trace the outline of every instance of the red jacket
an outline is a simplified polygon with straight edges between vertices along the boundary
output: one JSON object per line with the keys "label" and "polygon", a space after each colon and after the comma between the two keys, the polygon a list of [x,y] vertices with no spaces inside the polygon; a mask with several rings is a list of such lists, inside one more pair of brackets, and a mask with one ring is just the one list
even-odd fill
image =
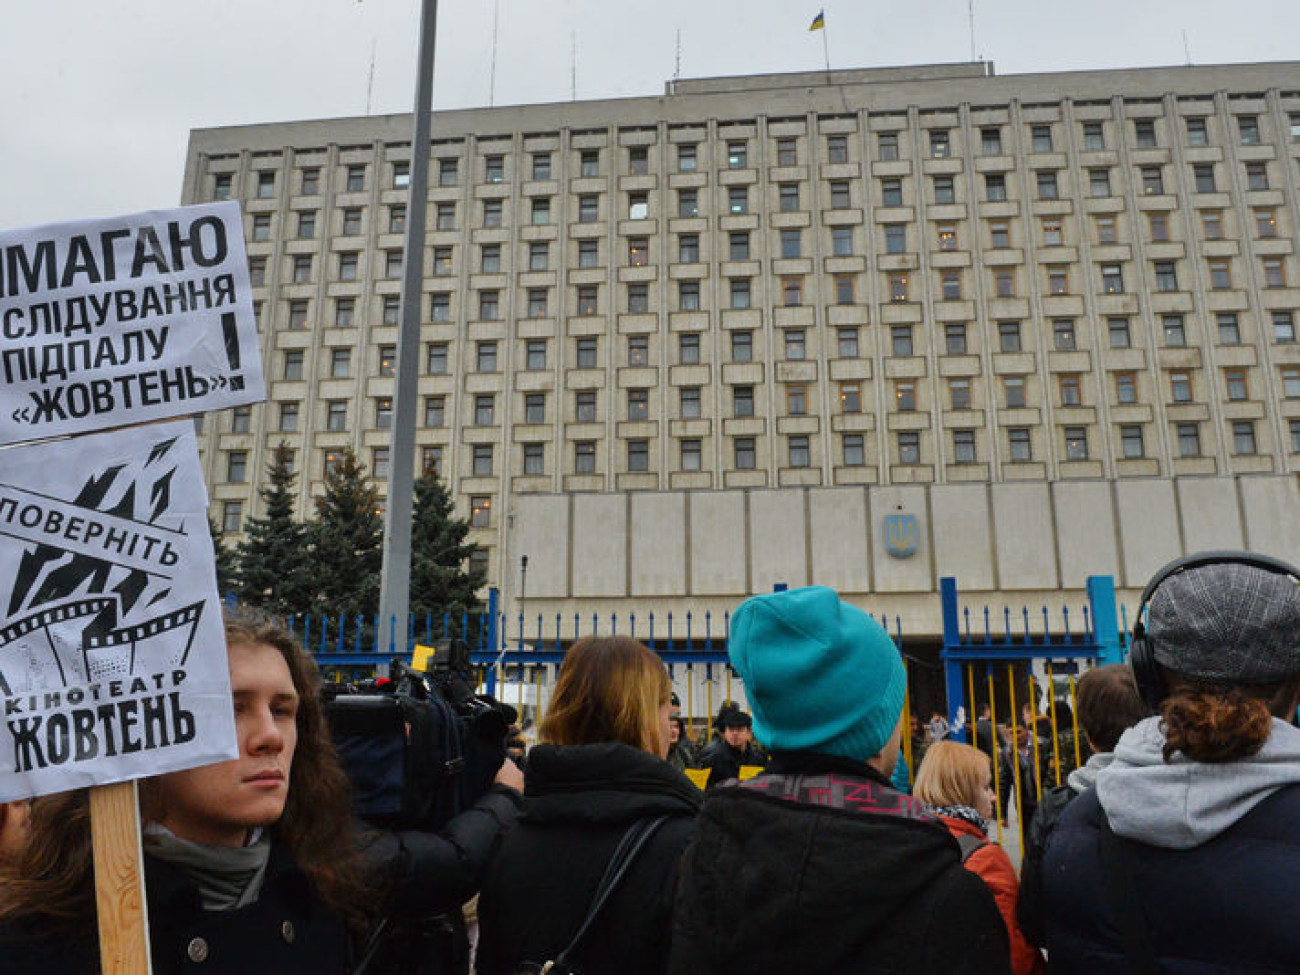
{"label": "red jacket", "polygon": [[[988,842],[969,855],[964,864],[966,869],[979,876],[993,893],[999,910],[1007,926],[1010,941],[1012,970],[1013,975],[1043,975],[1047,969],[1042,955],[1021,933],[1016,918],[1019,884],[1014,868],[1006,852],[996,843]],[[940,816],[939,818],[955,838],[964,834],[983,839],[983,835],[975,824],[954,817]]]}

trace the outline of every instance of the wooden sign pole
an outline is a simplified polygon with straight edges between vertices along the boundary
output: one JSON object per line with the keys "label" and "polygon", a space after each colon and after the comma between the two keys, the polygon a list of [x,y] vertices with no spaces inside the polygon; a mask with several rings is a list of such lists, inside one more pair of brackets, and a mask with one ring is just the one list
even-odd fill
{"label": "wooden sign pole", "polygon": [[102,975],[148,975],[151,971],[143,870],[143,855],[136,781],[93,787],[90,792],[92,836]]}

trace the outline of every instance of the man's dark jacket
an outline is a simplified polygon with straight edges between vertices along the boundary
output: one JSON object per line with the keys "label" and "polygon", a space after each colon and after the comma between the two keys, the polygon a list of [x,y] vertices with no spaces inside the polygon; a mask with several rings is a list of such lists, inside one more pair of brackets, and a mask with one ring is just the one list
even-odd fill
{"label": "man's dark jacket", "polygon": [[793,973],[943,973],[947,975],[996,975],[1010,971],[1006,926],[984,881],[963,867],[957,842],[917,801],[890,788],[887,779],[865,764],[825,756],[777,753],[763,776],[709,792],[682,864],[670,970],[674,974],[789,975]]}
{"label": "man's dark jacket", "polygon": [[709,789],[722,782],[739,777],[741,765],[763,765],[766,757],[752,745],[747,745],[743,751],[732,747],[724,738],[719,737],[704,747],[699,754],[697,761],[699,768],[708,768],[710,773],[706,785]]}
{"label": "man's dark jacket", "polygon": [[479,975],[508,975],[522,962],[545,963],[565,948],[582,923],[597,885],[621,837],[635,822],[664,815],[669,817],[647,843],[588,934],[573,964],[586,975],[659,975],[666,961],[678,864],[703,797],[686,776],[656,756],[619,743],[576,746],[539,745],[530,752],[522,817],[489,867],[479,902],[480,938],[476,969]]}
{"label": "man's dark jacket", "polygon": [[[1230,973],[1276,973],[1300,971],[1300,901],[1296,895],[1296,879],[1300,874],[1300,786],[1289,786],[1264,799],[1228,830],[1197,848],[1172,850],[1136,843],[1130,844],[1134,894],[1163,971],[1180,975],[1226,975]],[[1103,812],[1095,789],[1089,789],[1068,805],[1049,842],[1044,867],[1047,942],[1054,975],[1120,975],[1134,970],[1124,952],[1114,905],[1110,904],[1099,851]]]}

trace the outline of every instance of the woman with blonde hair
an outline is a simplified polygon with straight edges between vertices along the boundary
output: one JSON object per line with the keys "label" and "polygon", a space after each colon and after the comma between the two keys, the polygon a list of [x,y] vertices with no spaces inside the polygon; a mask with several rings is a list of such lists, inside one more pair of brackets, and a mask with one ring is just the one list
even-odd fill
{"label": "woman with blonde hair", "polygon": [[702,796],[684,775],[665,761],[670,742],[671,684],[664,663],[648,648],[627,637],[588,637],[579,641],[567,652],[548,710],[540,727],[540,743],[529,752],[523,814],[489,867],[479,902],[480,936],[476,971],[482,975],[502,975],[552,960],[573,940],[587,915],[594,894],[621,840],[636,824],[667,816],[645,845],[571,959],[585,975],[659,973],[666,967],[677,863],[689,837]]}
{"label": "woman with blonde hair", "polygon": [[914,786],[914,795],[928,804],[960,845],[965,868],[981,877],[992,892],[1006,924],[1010,941],[1013,975],[1036,975],[1045,971],[1043,956],[1023,937],[1016,920],[1019,883],[1010,859],[1000,846],[988,839],[988,821],[994,814],[991,762],[987,754],[970,745],[944,740],[931,745],[919,767]]}

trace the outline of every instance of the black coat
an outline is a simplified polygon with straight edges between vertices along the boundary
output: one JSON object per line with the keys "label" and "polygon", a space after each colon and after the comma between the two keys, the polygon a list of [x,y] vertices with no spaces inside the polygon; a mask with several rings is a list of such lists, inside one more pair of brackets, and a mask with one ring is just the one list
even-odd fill
{"label": "black coat", "polygon": [[574,964],[586,975],[656,975],[665,968],[678,860],[691,832],[702,795],[684,775],[659,758],[625,745],[611,743],[568,747],[539,745],[530,752],[523,815],[488,869],[479,902],[480,937],[477,960],[478,975],[507,975],[522,962],[543,963],[554,958],[570,941],[585,917],[594,891],[620,838],[633,823],[651,816],[672,816],[652,837],[589,932]]}
{"label": "black coat", "polygon": [[[1296,877],[1300,875],[1300,786],[1290,786],[1271,794],[1226,831],[1203,845],[1185,850],[1172,850],[1134,843],[1131,861],[1136,897],[1163,971],[1177,975],[1296,972],[1300,967],[1300,898],[1296,898]],[[1049,840],[1044,866],[1044,882],[1047,944],[1054,974],[1119,975],[1133,970],[1125,955],[1113,905],[1109,904],[1099,851],[1103,810],[1092,788],[1069,805]]]}
{"label": "black coat", "polygon": [[891,789],[886,778],[864,764],[821,756],[776,754],[766,773],[739,785],[719,787],[708,794],[682,865],[670,971],[675,975],[761,975],[879,973],[994,975],[1010,971],[1007,928],[984,881],[963,867],[958,844],[943,825],[926,815],[920,803]]}
{"label": "black coat", "polygon": [[[286,855],[273,846],[259,900],[245,907],[223,912],[204,911],[197,888],[174,867],[150,855],[144,857],[153,975],[344,975],[351,970],[351,954],[345,924],[318,900],[307,878]],[[92,920],[79,926],[78,935],[69,936],[44,920],[29,918],[7,929],[0,943],[0,971],[8,975],[88,975],[100,972],[97,937]]]}
{"label": "black coat", "polygon": [[720,736],[704,747],[697,758],[697,763],[700,768],[708,768],[710,773],[705,788],[711,788],[722,782],[738,778],[742,764],[761,766],[765,764],[765,756],[751,744],[743,750],[736,750]]}
{"label": "black coat", "polygon": [[1022,932],[1030,943],[1040,948],[1047,945],[1043,913],[1042,868],[1048,841],[1068,805],[1079,794],[1066,783],[1045,792],[1025,835],[1025,848],[1021,866],[1020,889],[1017,904],[1017,919]]}

